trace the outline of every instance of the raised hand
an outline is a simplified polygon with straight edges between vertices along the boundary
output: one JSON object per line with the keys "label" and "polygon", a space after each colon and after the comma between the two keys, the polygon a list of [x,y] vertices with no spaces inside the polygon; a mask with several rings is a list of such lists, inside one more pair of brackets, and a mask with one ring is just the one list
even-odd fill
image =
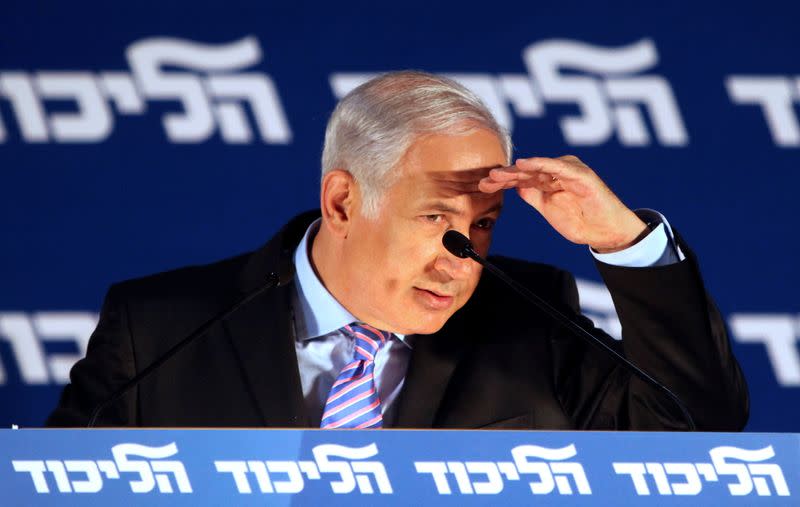
{"label": "raised hand", "polygon": [[506,189],[515,188],[522,199],[533,207],[563,236],[574,243],[585,244],[602,253],[617,251],[629,247],[645,230],[647,225],[625,206],[592,169],[573,155],[554,158],[537,157],[517,160],[513,166],[492,169],[487,177],[480,180],[479,189],[484,192],[491,193]]}

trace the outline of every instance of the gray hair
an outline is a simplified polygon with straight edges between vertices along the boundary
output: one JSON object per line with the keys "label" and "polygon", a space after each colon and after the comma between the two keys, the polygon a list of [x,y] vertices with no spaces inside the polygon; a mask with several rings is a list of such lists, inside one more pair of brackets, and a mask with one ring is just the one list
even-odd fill
{"label": "gray hair", "polygon": [[372,218],[377,217],[383,191],[392,184],[397,173],[390,171],[397,165],[412,143],[420,136],[428,134],[464,135],[478,129],[485,129],[497,135],[506,156],[506,162],[510,163],[512,149],[510,135],[497,122],[488,109],[475,94],[453,80],[420,71],[400,71],[381,75],[357,87],[339,101],[327,125],[322,160],[322,176],[337,168],[349,171],[361,188],[363,199],[362,214]]}

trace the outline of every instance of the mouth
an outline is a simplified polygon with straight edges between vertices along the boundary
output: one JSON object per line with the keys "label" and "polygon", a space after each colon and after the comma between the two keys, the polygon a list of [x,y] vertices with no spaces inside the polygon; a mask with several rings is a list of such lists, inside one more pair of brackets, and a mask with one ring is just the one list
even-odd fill
{"label": "mouth", "polygon": [[455,296],[446,294],[431,290],[414,287],[415,294],[418,300],[426,307],[432,310],[445,310],[451,307],[454,302]]}

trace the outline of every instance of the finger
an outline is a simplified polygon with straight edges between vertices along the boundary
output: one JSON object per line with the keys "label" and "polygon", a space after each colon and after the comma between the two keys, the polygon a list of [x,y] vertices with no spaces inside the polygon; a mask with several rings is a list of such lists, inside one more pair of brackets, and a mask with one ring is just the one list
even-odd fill
{"label": "finger", "polygon": [[531,175],[531,178],[525,181],[525,184],[520,186],[533,187],[543,192],[554,192],[563,190],[564,188],[560,180],[556,177],[550,174],[542,172],[536,172]]}
{"label": "finger", "polygon": [[565,187],[559,179],[550,174],[539,171],[534,171],[514,179],[510,179],[502,182],[514,182],[518,188],[536,188],[541,191],[546,192],[552,192],[565,190]]}
{"label": "finger", "polygon": [[574,161],[571,159],[557,159],[542,157],[532,157],[534,158],[518,159],[514,165],[522,172],[543,172],[551,175],[560,180],[569,181],[585,178],[592,171],[580,161]]}
{"label": "finger", "polygon": [[543,190],[552,192],[562,190],[583,196],[604,185],[601,179],[589,168],[578,161],[579,166],[574,168],[572,162],[558,159],[536,158],[518,160],[516,164],[524,173],[545,175],[527,181],[535,181],[537,186]]}
{"label": "finger", "polygon": [[523,189],[530,188],[536,188],[541,191],[546,192],[552,192],[564,190],[562,183],[555,177],[551,175],[540,171],[536,171],[524,173],[517,171],[500,171],[491,175],[481,181],[484,182],[483,187],[479,186],[480,190],[493,192],[501,189],[505,189],[515,187]]}
{"label": "finger", "polygon": [[571,182],[568,177],[566,181],[562,181],[559,177],[561,173],[554,169],[549,171],[545,170],[541,167],[532,165],[519,167],[512,165],[512,166],[497,168],[491,170],[488,176],[491,180],[501,182],[512,181],[516,181],[519,187],[524,188],[528,188],[534,186],[543,191],[551,192],[570,189],[574,182],[580,181],[575,177]]}
{"label": "finger", "polygon": [[520,188],[517,188],[518,195],[525,201],[533,207],[540,212],[542,211],[546,193],[534,187],[524,189]]}
{"label": "finger", "polygon": [[495,168],[490,171],[487,177],[493,181],[502,182],[516,180],[523,180],[531,177],[531,173],[518,170],[515,166],[507,166],[509,167]]}
{"label": "finger", "polygon": [[502,182],[494,181],[489,178],[485,178],[480,181],[478,185],[478,189],[482,192],[487,193],[492,193],[503,190],[515,187],[519,183],[515,180],[513,180]]}

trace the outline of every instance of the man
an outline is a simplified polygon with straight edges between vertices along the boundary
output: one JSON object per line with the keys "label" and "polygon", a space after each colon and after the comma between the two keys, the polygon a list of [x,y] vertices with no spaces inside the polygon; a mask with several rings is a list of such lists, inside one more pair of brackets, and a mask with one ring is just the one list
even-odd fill
{"label": "man", "polygon": [[[269,279],[278,283],[228,316],[138,384],[135,390],[101,410],[99,424],[157,426],[383,427],[590,429],[683,429],[688,426],[675,402],[627,373],[604,353],[587,345],[486,275],[474,261],[453,256],[442,245],[442,235],[451,228],[469,237],[480,255],[486,255],[503,200],[502,190],[513,188],[567,240],[589,246],[612,294],[623,326],[623,343],[610,343],[680,396],[700,430],[740,430],[747,420],[748,400],[744,380],[729,347],[722,320],[706,294],[693,255],[657,213],[629,211],[588,166],[575,157],[519,159],[510,167],[510,139],[474,94],[448,80],[416,71],[384,75],[356,89],[338,104],[326,130],[319,212],[297,216],[261,250],[208,266],[192,267],[112,286],[85,358],[77,363],[59,404],[47,422],[52,425],[84,425],[95,407],[190,332]],[[495,260],[523,284],[590,327],[588,320],[579,316],[576,286],[571,275],[554,267],[500,258]]]}

